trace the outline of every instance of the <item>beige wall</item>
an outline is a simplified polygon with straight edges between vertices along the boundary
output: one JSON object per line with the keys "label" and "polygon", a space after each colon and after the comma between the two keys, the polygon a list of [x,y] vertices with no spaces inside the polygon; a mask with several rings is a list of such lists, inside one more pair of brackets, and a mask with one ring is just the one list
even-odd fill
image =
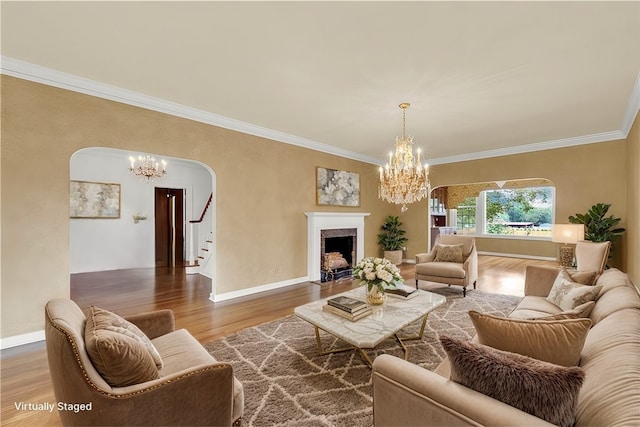
{"label": "beige wall", "polygon": [[[543,178],[552,181],[556,188],[556,204],[555,223],[568,223],[568,215],[585,212],[595,203],[612,203],[609,213],[622,218],[621,227],[629,227],[631,213],[627,202],[629,182],[633,179],[626,174],[627,154],[627,140],[615,141],[470,161],[432,166],[430,174],[432,187],[470,183],[531,178]],[[482,251],[510,254],[523,254],[547,257],[557,255],[557,244],[550,242],[532,242],[521,240],[479,238],[478,249]],[[410,209],[410,214],[404,217],[408,233],[415,237],[410,249],[417,252],[427,247],[426,234],[423,230],[427,207],[426,202]],[[621,242],[612,262],[613,265],[626,269],[630,253],[624,248],[630,237],[626,236]]]}
{"label": "beige wall", "polygon": [[[376,236],[385,216],[394,212],[395,207],[377,200],[377,168],[372,165],[150,111],[2,75],[2,157],[1,161],[2,245],[1,259],[2,313],[2,338],[42,330],[44,304],[52,297],[69,297],[69,159],[74,152],[84,147],[109,147],[202,161],[215,171],[217,182],[217,294],[306,276],[307,211],[372,212],[365,220],[365,255],[378,255]],[[315,166],[360,172],[361,186],[361,208],[319,207],[315,204]],[[127,159],[123,157],[123,168],[127,167]]]}
{"label": "beige wall", "polygon": [[[2,75],[1,220],[1,338],[37,331],[43,329],[43,306],[52,297],[69,297],[69,232],[68,201],[69,159],[76,150],[88,147],[109,147],[202,161],[215,171],[217,180],[217,294],[306,276],[306,211],[372,212],[365,220],[365,256],[380,254],[375,238],[385,217],[391,214],[400,216],[409,237],[405,259],[427,248],[426,200],[410,206],[402,215],[399,208],[377,199],[377,169],[371,165],[179,118],[13,78]],[[637,182],[640,168],[636,118],[635,139],[597,144],[431,167],[431,179],[434,186],[519,178],[548,178],[557,185],[557,221],[565,220],[569,214],[585,211],[596,202],[613,203],[611,213],[623,218],[623,225],[630,230],[625,240],[629,249],[625,261],[638,257],[638,228],[630,225],[629,217],[638,216]],[[319,207],[315,205],[315,166],[360,172],[361,208]],[[503,247],[505,253],[514,248]]]}
{"label": "beige wall", "polygon": [[627,179],[628,185],[627,189],[628,207],[627,212],[626,231],[624,235],[627,251],[627,271],[635,285],[640,287],[640,197],[640,113],[636,118],[627,139]]}

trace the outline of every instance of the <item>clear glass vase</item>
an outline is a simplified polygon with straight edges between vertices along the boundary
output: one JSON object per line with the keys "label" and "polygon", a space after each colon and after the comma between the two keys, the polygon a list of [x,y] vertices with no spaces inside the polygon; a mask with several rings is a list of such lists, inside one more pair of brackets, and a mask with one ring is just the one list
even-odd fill
{"label": "clear glass vase", "polygon": [[384,289],[376,285],[371,285],[367,284],[365,287],[366,293],[366,299],[368,304],[376,306],[382,305],[385,303],[387,295],[384,293]]}

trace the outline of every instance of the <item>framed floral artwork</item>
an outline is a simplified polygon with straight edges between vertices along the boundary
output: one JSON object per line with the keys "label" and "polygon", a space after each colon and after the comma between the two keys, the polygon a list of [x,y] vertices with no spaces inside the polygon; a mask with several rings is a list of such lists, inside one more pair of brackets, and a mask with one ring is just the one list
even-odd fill
{"label": "framed floral artwork", "polygon": [[120,184],[79,181],[70,181],[70,218],[100,218],[115,219],[120,218]]}
{"label": "framed floral artwork", "polygon": [[352,207],[360,207],[360,194],[359,173],[344,171],[320,167],[316,167],[316,187],[317,205],[326,205]]}

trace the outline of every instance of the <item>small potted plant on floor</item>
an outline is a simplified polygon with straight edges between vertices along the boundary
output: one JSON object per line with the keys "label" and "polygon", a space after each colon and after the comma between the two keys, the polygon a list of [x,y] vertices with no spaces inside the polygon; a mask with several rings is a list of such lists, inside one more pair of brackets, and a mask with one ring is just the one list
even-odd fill
{"label": "small potted plant on floor", "polygon": [[404,237],[405,231],[401,227],[402,223],[397,216],[388,216],[383,224],[381,228],[382,232],[378,236],[378,244],[382,246],[384,253],[384,258],[388,259],[395,265],[400,265],[402,262],[403,248],[408,239]]}

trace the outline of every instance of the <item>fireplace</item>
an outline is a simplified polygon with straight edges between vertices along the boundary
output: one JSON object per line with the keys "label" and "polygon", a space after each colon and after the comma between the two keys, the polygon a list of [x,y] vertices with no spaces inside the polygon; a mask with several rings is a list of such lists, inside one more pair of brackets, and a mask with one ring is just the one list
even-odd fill
{"label": "fireplace", "polygon": [[321,282],[336,280],[351,276],[354,262],[357,258],[357,228],[350,228],[348,229],[325,229],[320,231],[320,250]]}
{"label": "fireplace", "polygon": [[[347,263],[352,267],[364,257],[364,219],[369,213],[310,212],[305,212],[308,219],[308,235],[307,264],[309,281],[321,281],[327,246],[326,238],[330,237],[330,244],[340,245],[338,250],[330,246],[329,252],[339,252]],[[323,246],[323,233],[325,242]],[[349,250],[346,245],[351,245]]]}

